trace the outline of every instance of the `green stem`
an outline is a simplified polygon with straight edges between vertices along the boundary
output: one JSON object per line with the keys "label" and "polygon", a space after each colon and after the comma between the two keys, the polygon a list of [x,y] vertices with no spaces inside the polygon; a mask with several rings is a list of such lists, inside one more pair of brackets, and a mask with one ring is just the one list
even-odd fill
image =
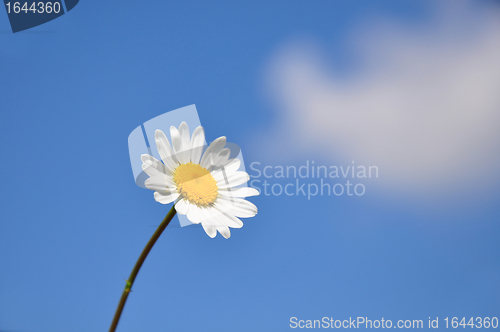
{"label": "green stem", "polygon": [[117,326],[127,299],[130,292],[133,284],[138,273],[142,265],[149,253],[152,248],[158,239],[169,223],[175,215],[176,211],[173,205],[171,209],[167,214],[143,250],[136,263],[129,277],[126,281],[126,285],[121,297],[116,311],[110,328],[108,332],[114,332]]}

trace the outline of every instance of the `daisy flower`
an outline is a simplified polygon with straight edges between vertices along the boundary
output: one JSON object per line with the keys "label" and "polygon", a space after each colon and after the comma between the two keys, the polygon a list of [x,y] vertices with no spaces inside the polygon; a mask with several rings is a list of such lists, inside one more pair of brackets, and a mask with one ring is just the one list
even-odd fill
{"label": "daisy flower", "polygon": [[172,144],[161,130],[155,130],[155,142],[162,162],[147,154],[142,155],[142,169],[150,177],[144,182],[147,188],[154,191],[154,197],[157,202],[164,204],[175,202],[175,209],[179,214],[186,215],[189,220],[196,224],[201,224],[208,236],[215,237],[218,231],[226,239],[230,237],[230,228],[240,228],[244,225],[239,218],[254,217],[257,212],[257,207],[243,198],[258,195],[258,191],[254,188],[242,187],[250,178],[246,172],[238,170],[241,163],[239,159],[230,159],[230,150],[225,147],[227,137],[220,137],[213,141],[203,155],[203,147],[205,143],[205,135],[203,127],[199,126],[193,132],[191,137],[187,123],[182,122],[178,129],[174,125],[170,129]]}

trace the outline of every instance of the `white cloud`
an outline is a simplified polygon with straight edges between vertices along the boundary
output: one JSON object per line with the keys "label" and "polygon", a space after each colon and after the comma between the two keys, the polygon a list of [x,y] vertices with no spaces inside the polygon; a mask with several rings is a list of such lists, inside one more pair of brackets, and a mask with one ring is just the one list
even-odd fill
{"label": "white cloud", "polygon": [[[358,69],[349,76],[336,74],[335,70],[327,65],[327,56],[316,44],[303,40],[286,44],[275,53],[267,70],[267,84],[280,113],[277,132],[282,138],[272,137],[279,143],[290,142],[300,150],[314,149],[323,156],[347,163],[354,159],[357,164],[378,165],[382,176],[379,182],[391,190],[420,194],[445,190],[456,190],[472,184],[483,186],[490,180],[498,181],[500,134],[500,10],[492,6],[477,8],[466,6],[454,8],[436,6],[431,22],[414,27],[381,19],[365,24],[352,35],[352,50],[359,61]],[[277,157],[285,157],[278,146],[269,146]],[[459,2],[446,2],[448,7]]]}

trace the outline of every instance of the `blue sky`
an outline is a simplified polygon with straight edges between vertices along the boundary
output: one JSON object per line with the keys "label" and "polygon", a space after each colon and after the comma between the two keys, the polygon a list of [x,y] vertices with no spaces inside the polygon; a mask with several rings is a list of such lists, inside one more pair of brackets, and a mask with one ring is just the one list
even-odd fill
{"label": "blue sky", "polygon": [[[453,317],[499,317],[500,301],[499,189],[497,116],[500,106],[495,89],[500,81],[497,59],[498,4],[494,2],[466,3],[473,11],[449,2],[345,1],[204,2],[110,3],[82,0],[69,14],[25,32],[11,34],[6,13],[0,15],[1,100],[0,124],[3,184],[0,193],[0,330],[35,331],[107,331],[130,269],[169,207],[156,203],[151,192],[134,185],[126,138],[135,127],[159,114],[195,103],[209,142],[223,134],[242,148],[247,166],[256,161],[263,165],[303,165],[308,159],[322,165],[379,164],[381,177],[367,181],[365,196],[260,196],[249,199],[259,207],[259,214],[234,231],[230,239],[210,239],[200,227],[168,228],[154,247],[136,281],[119,326],[118,331],[288,331],[290,318],[309,319],[362,317],[397,320],[438,318]],[[471,86],[454,86],[456,68],[471,69],[458,78],[477,77]],[[429,108],[453,109],[455,98],[466,108],[429,118]],[[406,110],[412,121],[398,113],[385,113],[387,100]],[[364,111],[364,100],[379,114],[380,124]],[[434,63],[457,63],[457,67],[435,72]],[[449,99],[436,98],[432,91],[446,91]],[[382,100],[372,99],[372,92],[379,87]],[[439,134],[431,127],[419,128],[430,122],[438,124]],[[271,179],[272,183],[288,184],[288,179]],[[411,100],[414,109],[399,101]]]}

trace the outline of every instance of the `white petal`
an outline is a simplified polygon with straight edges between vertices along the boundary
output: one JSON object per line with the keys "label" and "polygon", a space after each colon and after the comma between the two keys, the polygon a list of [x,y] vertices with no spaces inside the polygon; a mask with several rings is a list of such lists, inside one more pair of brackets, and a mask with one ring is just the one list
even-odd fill
{"label": "white petal", "polygon": [[249,175],[246,172],[240,171],[227,175],[227,182],[225,179],[217,183],[217,186],[221,189],[223,189],[240,185],[246,182],[250,179]]}
{"label": "white petal", "polygon": [[155,140],[158,152],[161,158],[167,169],[173,172],[178,162],[174,154],[171,146],[165,134],[160,130],[155,130]]}
{"label": "white petal", "polygon": [[222,222],[229,227],[234,228],[240,228],[243,226],[243,222],[239,219],[229,213],[226,213],[222,211],[219,211],[218,219]]}
{"label": "white petal", "polygon": [[[203,209],[203,211],[204,215],[205,214],[208,219],[203,221],[201,225],[207,225],[209,224],[215,226],[216,229],[226,239],[230,237],[230,231],[228,227],[223,221],[221,217],[221,213],[216,209],[212,208],[207,208]],[[212,231],[212,229],[209,230]],[[208,235],[211,236],[211,234]]]}
{"label": "white petal", "polygon": [[222,184],[225,180],[227,176],[226,174],[225,176],[225,172],[223,169],[219,169],[211,172],[211,174],[216,182],[219,183],[220,181]]}
{"label": "white petal", "polygon": [[187,214],[191,204],[185,199],[180,199],[175,205],[175,207],[177,212],[182,215],[186,215]]}
{"label": "white petal", "polygon": [[165,165],[154,157],[148,154],[144,154],[140,156],[143,163],[151,164],[154,167],[160,172],[164,173],[165,174],[171,175],[172,173]]}
{"label": "white petal", "polygon": [[214,238],[216,235],[217,234],[217,230],[215,226],[208,221],[203,221],[202,224],[202,226],[206,233],[209,237]]}
{"label": "white petal", "polygon": [[170,132],[172,141],[172,145],[174,153],[177,154],[182,148],[182,139],[180,134],[178,130],[175,126],[171,126],[170,128]]}
{"label": "white petal", "polygon": [[197,165],[200,161],[201,156],[203,151],[203,147],[205,143],[205,135],[204,130],[202,126],[198,126],[194,131],[192,135],[191,144],[191,156],[190,160]]}
{"label": "white petal", "polygon": [[228,226],[227,226],[223,224],[217,224],[216,227],[217,231],[219,231],[219,232],[223,237],[227,239],[229,238],[231,234],[229,229]]}
{"label": "white petal", "polygon": [[190,153],[191,144],[189,136],[189,129],[186,123],[182,122],[178,130],[175,126],[171,126],[170,130],[173,148],[176,157],[180,164],[184,164],[190,161]]}
{"label": "white petal", "polygon": [[215,169],[220,168],[227,164],[228,162],[231,151],[227,148],[223,149],[222,149],[219,154],[215,157],[213,162],[212,164]]}
{"label": "white petal", "polygon": [[231,200],[227,200],[221,197],[215,202],[215,206],[218,210],[229,214],[233,214],[237,217],[247,218],[252,217],[256,215],[258,211],[257,207],[252,203],[243,199],[239,198],[232,198]]}
{"label": "white petal", "polygon": [[172,192],[176,192],[176,188],[172,181],[164,177],[158,177],[154,176],[147,179],[146,178],[145,184],[146,188],[156,191],[160,192],[162,194],[167,194]]}
{"label": "white petal", "polygon": [[152,161],[148,160],[146,160],[146,162],[142,164],[142,168],[145,173],[151,177],[158,177],[163,178],[167,176],[166,174],[158,170],[155,166]]}
{"label": "white petal", "polygon": [[230,160],[224,167],[226,174],[230,174],[236,172],[240,168],[241,162],[239,159],[235,158],[235,159]]}
{"label": "white petal", "polygon": [[191,142],[190,137],[189,128],[186,122],[182,122],[180,126],[179,127],[179,132],[181,136],[182,142],[182,150],[185,151],[190,149],[191,147]]}
{"label": "white petal", "polygon": [[203,167],[208,169],[213,163],[216,157],[222,149],[223,149],[226,142],[226,137],[222,136],[213,141],[207,149],[204,154],[201,160],[200,165]]}
{"label": "white petal", "polygon": [[255,196],[259,195],[259,191],[257,189],[249,187],[243,187],[239,188],[231,188],[223,189],[219,190],[219,194],[226,197],[246,197]]}
{"label": "white petal", "polygon": [[187,218],[192,222],[196,224],[197,224],[201,223],[204,219],[204,215],[202,209],[195,205],[191,205],[189,208],[187,215]]}
{"label": "white petal", "polygon": [[236,173],[240,166],[241,162],[239,159],[232,159],[227,165],[223,167],[212,171],[211,173],[215,180],[218,182],[224,183],[229,175]]}
{"label": "white petal", "polygon": [[222,199],[223,198],[218,198],[215,203],[214,206],[220,213],[223,213],[234,214],[232,210],[233,206],[232,207],[232,202]]}
{"label": "white petal", "polygon": [[176,200],[179,196],[179,194],[177,193],[175,193],[167,195],[160,194],[159,192],[155,192],[154,195],[155,200],[160,203],[164,204],[168,204],[171,203]]}
{"label": "white petal", "polygon": [[173,150],[178,161],[182,164],[189,162],[186,157],[187,156],[183,153],[183,146],[182,137],[180,133],[176,127],[175,126],[171,126],[170,130],[173,148]]}

